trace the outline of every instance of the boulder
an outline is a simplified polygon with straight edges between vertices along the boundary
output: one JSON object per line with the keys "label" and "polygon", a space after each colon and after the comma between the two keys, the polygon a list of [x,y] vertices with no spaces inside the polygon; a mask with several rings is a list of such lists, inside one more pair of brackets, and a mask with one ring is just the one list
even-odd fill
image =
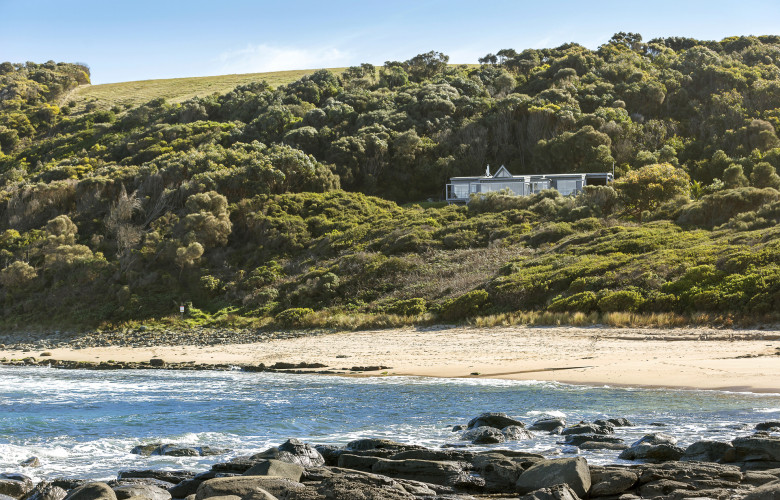
{"label": "boulder", "polygon": [[522,427],[514,425],[510,425],[501,429],[501,432],[504,436],[506,441],[518,441],[533,438],[532,434]]}
{"label": "boulder", "polygon": [[659,480],[644,484],[639,488],[639,492],[642,498],[655,498],[659,497],[668,498],[675,492],[684,491],[694,491],[697,489],[685,483],[669,479],[661,479]]}
{"label": "boulder", "polygon": [[366,438],[368,439],[360,439],[349,442],[346,447],[348,450],[355,451],[373,451],[377,450],[390,451],[396,453],[404,451],[425,449],[424,447],[417,445],[406,444],[384,439]]}
{"label": "boulder", "polygon": [[638,474],[633,471],[621,468],[599,468],[595,469],[591,469],[591,478],[592,484],[590,490],[590,497],[618,495],[632,488],[638,481]]}
{"label": "boulder", "polygon": [[159,480],[152,478],[126,478],[124,479],[120,479],[108,481],[107,483],[112,489],[116,490],[116,488],[126,486],[154,486],[162,489],[166,491],[175,486],[173,483]]}
{"label": "boulder", "polygon": [[756,424],[755,430],[760,431],[768,431],[774,429],[780,429],[780,421],[767,421]]}
{"label": "boulder", "polygon": [[118,500],[114,492],[106,483],[98,482],[93,482],[82,485],[70,491],[65,498],[65,500]]}
{"label": "boulder", "polygon": [[648,434],[632,444],[629,448],[623,451],[619,456],[620,459],[633,460],[668,461],[679,460],[683,455],[685,450],[674,445],[678,441],[672,436],[661,433],[654,433]]}
{"label": "boulder", "polygon": [[466,431],[460,436],[460,440],[468,440],[475,444],[491,444],[502,443],[507,440],[502,431],[497,428],[485,426],[481,426]]}
{"label": "boulder", "polygon": [[627,449],[628,447],[626,444],[622,443],[596,442],[592,441],[587,441],[577,446],[582,450],[600,450],[598,449],[621,451]]}
{"label": "boulder", "polygon": [[304,468],[297,464],[282,461],[273,459],[259,461],[242,475],[247,476],[272,476],[286,478],[299,483],[304,470]]}
{"label": "boulder", "polygon": [[[308,444],[293,438],[288,440],[278,447],[273,447],[260,453],[250,456],[250,462],[255,461],[272,459],[295,464],[305,467],[320,466],[325,464],[325,460],[318,450]],[[242,473],[249,469],[246,468]]]}
{"label": "boulder", "polygon": [[42,481],[35,486],[26,496],[24,500],[63,500],[67,495],[67,491],[60,487],[44,481]]}
{"label": "boulder", "polygon": [[564,418],[551,417],[553,418],[546,418],[535,421],[529,428],[529,430],[541,431],[545,431],[549,432],[554,430],[559,427],[565,427],[566,423]]}
{"label": "boulder", "polygon": [[140,484],[136,485],[119,486],[113,489],[116,496],[117,500],[125,500],[134,497],[143,497],[150,500],[169,500],[173,497],[168,491],[157,486]]}
{"label": "boulder", "polygon": [[580,423],[576,425],[564,428],[561,432],[562,435],[579,434],[611,434],[615,432],[611,426],[602,426],[595,424]]}
{"label": "boulder", "polygon": [[34,456],[27,459],[20,464],[23,467],[32,467],[34,468],[42,466],[39,458]]}
{"label": "boulder", "polygon": [[21,474],[9,473],[0,474],[0,494],[6,495],[15,498],[21,498],[28,494],[33,488],[33,484],[31,478]]}
{"label": "boulder", "polygon": [[525,427],[525,424],[521,421],[511,418],[505,413],[484,413],[474,418],[468,423],[467,428],[469,429],[486,426],[501,429],[508,426],[514,426]]}
{"label": "boulder", "polygon": [[173,498],[185,498],[190,495],[194,495],[200,485],[205,479],[201,479],[194,478],[192,479],[187,479],[178,483],[173,487],[168,490]]}
{"label": "boulder", "polygon": [[146,456],[158,455],[165,456],[212,456],[225,454],[231,451],[227,449],[213,448],[207,446],[201,447],[191,447],[174,444],[163,444],[157,443],[155,444],[140,445],[132,448],[131,453]]}
{"label": "boulder", "polygon": [[331,445],[315,445],[314,448],[323,457],[326,466],[336,466],[340,455],[346,451],[343,448]]}
{"label": "boulder", "polygon": [[463,431],[467,429],[467,425],[461,424],[459,425],[454,425],[452,428],[452,432],[458,432]]}
{"label": "boulder", "polygon": [[436,484],[458,488],[466,488],[485,485],[483,480],[466,472],[462,464],[457,462],[418,460],[399,460],[379,459],[372,467],[372,473],[397,478],[408,479],[427,483]]}
{"label": "boulder", "polygon": [[278,500],[276,496],[273,495],[261,488],[256,488],[255,490],[245,496],[240,498],[240,500]]}
{"label": "boulder", "polygon": [[473,452],[469,451],[453,449],[422,449],[420,450],[409,450],[394,454],[387,458],[394,460],[401,460],[412,459],[423,460],[446,461],[456,461],[471,462],[477,454]]}
{"label": "boulder", "polygon": [[523,472],[526,464],[531,465],[526,458],[511,458],[499,453],[487,453],[476,456],[472,462],[473,466],[479,473],[485,482],[485,490],[492,493],[511,493],[515,491],[515,485],[519,477]]}
{"label": "boulder", "polygon": [[777,482],[768,483],[753,490],[742,499],[744,500],[780,500],[780,481],[775,481]]}
{"label": "boulder", "polygon": [[528,493],[542,488],[551,487],[562,483],[568,485],[579,497],[585,497],[591,486],[591,475],[586,460],[582,457],[557,459],[540,461],[528,468],[519,478],[516,484],[516,491],[522,494]]}
{"label": "boulder", "polygon": [[679,460],[686,461],[713,462],[730,462],[734,460],[735,454],[733,445],[730,443],[714,441],[697,441],[686,448],[684,455]]}
{"label": "boulder", "polygon": [[282,497],[286,496],[289,490],[295,490],[304,488],[303,484],[284,478],[269,476],[239,476],[235,477],[217,478],[206,480],[199,486],[195,495],[195,500],[201,500],[217,496],[235,495],[243,498],[253,492],[258,488],[265,491],[276,497]]}
{"label": "boulder", "polygon": [[731,443],[734,447],[735,456],[734,461],[738,462],[761,461],[775,462],[780,460],[780,437],[774,436],[747,436],[734,439]]}
{"label": "boulder", "polygon": [[565,484],[559,484],[551,487],[542,488],[529,493],[519,498],[519,500],[580,500],[580,498],[572,488]]}

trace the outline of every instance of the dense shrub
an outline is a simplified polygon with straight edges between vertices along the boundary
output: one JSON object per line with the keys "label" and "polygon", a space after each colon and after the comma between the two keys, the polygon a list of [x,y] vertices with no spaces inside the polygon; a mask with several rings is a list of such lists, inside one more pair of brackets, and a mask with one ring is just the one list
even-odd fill
{"label": "dense shrub", "polygon": [[413,298],[411,299],[398,300],[391,304],[387,309],[389,313],[407,316],[416,316],[426,313],[427,308],[425,299],[419,298]]}
{"label": "dense shrub", "polygon": [[597,295],[591,291],[584,291],[568,296],[559,296],[555,297],[547,308],[550,312],[590,312],[596,309],[597,303]]}
{"label": "dense shrub", "polygon": [[313,313],[313,310],[309,308],[288,308],[278,313],[275,317],[276,322],[282,326],[289,327],[298,327],[302,326],[305,319]]}
{"label": "dense shrub", "polygon": [[619,291],[609,291],[599,298],[597,304],[599,310],[603,312],[634,312],[640,309],[645,300],[639,292],[631,290],[621,290]]}
{"label": "dense shrub", "polygon": [[444,321],[458,321],[475,315],[489,303],[489,294],[484,290],[474,290],[458,297],[454,299],[450,299],[442,304],[439,314]]}

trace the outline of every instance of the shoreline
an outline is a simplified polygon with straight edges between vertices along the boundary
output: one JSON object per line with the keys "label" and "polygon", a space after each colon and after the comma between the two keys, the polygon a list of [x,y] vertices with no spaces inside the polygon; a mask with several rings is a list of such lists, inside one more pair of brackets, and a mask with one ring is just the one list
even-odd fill
{"label": "shoreline", "polygon": [[[217,345],[157,345],[89,346],[82,337],[76,346],[59,346],[38,350],[27,346],[23,349],[4,345],[0,350],[0,359],[12,360],[33,357],[42,364],[53,359],[70,362],[115,363],[142,363],[151,361],[215,366],[272,367],[275,363],[320,365],[316,369],[288,367],[296,372],[344,375],[377,376],[395,375],[449,378],[480,378],[551,381],[575,385],[712,390],[735,392],[780,393],[780,336],[777,331],[751,330],[720,330],[700,328],[662,330],[630,328],[558,327],[436,327],[288,335],[250,343],[231,343],[229,338]],[[370,371],[353,369],[366,367],[381,368]]]}

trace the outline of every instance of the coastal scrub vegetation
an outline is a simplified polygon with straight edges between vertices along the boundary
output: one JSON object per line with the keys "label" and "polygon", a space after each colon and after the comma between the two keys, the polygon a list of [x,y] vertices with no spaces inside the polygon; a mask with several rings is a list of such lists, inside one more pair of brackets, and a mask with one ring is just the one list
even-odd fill
{"label": "coastal scrub vegetation", "polygon": [[[0,305],[5,329],[55,326],[110,327],[130,322],[174,321],[182,303],[188,323],[290,327],[361,327],[444,321],[645,324],[672,326],[687,322],[774,321],[780,306],[780,175],[780,36],[730,37],[718,42],[670,37],[643,42],[638,34],[620,33],[594,51],[573,43],[550,49],[502,50],[472,66],[450,65],[447,55],[431,52],[377,67],[365,63],[336,74],[324,69],[275,88],[263,81],[247,82],[227,92],[170,103],[163,98],[106,107],[75,104],[69,92],[90,81],[86,64],[46,63],[0,64]],[[614,169],[617,179],[611,186],[589,186],[573,197],[549,190],[526,198],[493,193],[473,198],[466,207],[438,203],[449,176],[479,174],[487,163],[505,166],[514,173],[604,172]]]}

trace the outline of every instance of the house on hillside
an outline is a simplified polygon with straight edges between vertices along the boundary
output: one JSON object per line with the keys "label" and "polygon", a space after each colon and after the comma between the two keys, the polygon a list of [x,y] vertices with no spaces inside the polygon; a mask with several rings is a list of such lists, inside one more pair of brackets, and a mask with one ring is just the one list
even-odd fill
{"label": "house on hillside", "polygon": [[500,167],[496,173],[491,175],[488,165],[484,176],[468,177],[452,177],[446,187],[446,202],[451,203],[467,203],[472,194],[502,191],[519,196],[526,196],[548,189],[555,189],[564,195],[577,194],[585,185],[606,185],[614,180],[612,172],[594,173],[541,174],[529,175],[512,175],[504,166]]}

